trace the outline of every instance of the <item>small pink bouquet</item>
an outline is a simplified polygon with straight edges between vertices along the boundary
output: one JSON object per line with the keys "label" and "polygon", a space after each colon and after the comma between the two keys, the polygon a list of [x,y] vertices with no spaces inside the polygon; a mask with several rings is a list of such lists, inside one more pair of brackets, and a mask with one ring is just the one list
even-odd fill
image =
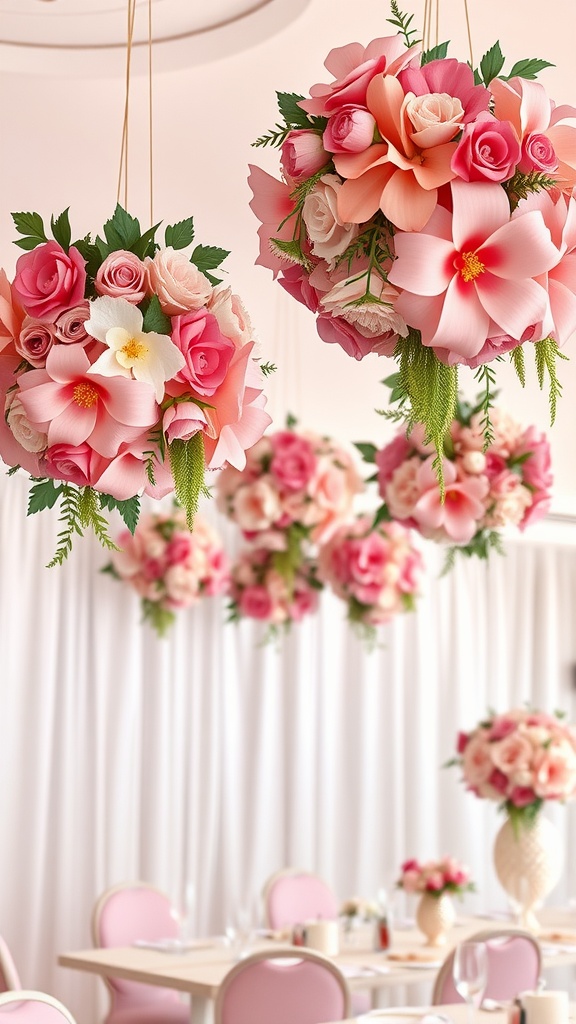
{"label": "small pink bouquet", "polygon": [[425,442],[422,427],[418,424],[411,430],[403,429],[381,450],[370,444],[357,445],[367,461],[375,464],[378,489],[383,502],[379,514],[416,529],[425,537],[449,545],[446,568],[451,566],[456,552],[487,558],[491,549],[501,550],[500,530],[506,527],[517,527],[522,531],[542,518],[550,507],[552,478],[549,444],[546,435],[532,426],[524,428],[500,408],[492,408],[489,441],[487,448],[480,400],[475,406],[459,399],[454,418],[444,442],[443,472],[444,499],[433,466],[433,447]]}
{"label": "small pink bouquet", "polygon": [[129,530],[124,530],[118,538],[119,549],[113,553],[111,563],[103,570],[131,586],[140,597],[144,620],[149,622],[159,635],[163,636],[175,620],[175,613],[199,602],[201,598],[225,593],[230,579],[228,560],[217,531],[197,514],[193,532],[188,531],[185,512],[177,507],[168,513],[155,513],[142,516],[132,535]]}
{"label": "small pink bouquet", "polygon": [[423,567],[421,554],[413,544],[411,532],[399,523],[394,522],[374,524],[369,517],[359,517],[354,522],[341,526],[326,544],[321,547],[319,555],[319,578],[331,587],[335,594],[346,602],[348,620],[370,639],[374,639],[375,627],[388,622],[398,613],[414,609]]}
{"label": "small pink bouquet", "polygon": [[0,396],[4,413],[0,421],[0,456],[9,467],[26,469],[33,479],[28,514],[61,502],[63,528],[52,564],[61,563],[69,553],[74,535],[90,525],[104,546],[113,548],[103,512],[117,508],[132,532],[138,519],[140,494],[161,497],[174,491],[191,527],[206,470],[229,464],[243,469],[246,449],[260,438],[271,419],[264,410],[263,368],[258,365],[250,322],[240,299],[211,274],[229,253],[218,247],[199,245],[186,254],[195,236],[192,217],[165,228],[163,246],[155,240],[158,225],[143,232],[138,221],[119,206],[94,242],[89,235],[73,243],[67,211],[51,221],[52,238],[48,238],[39,213],[12,214],[23,250],[12,282],[0,270]]}
{"label": "small pink bouquet", "polygon": [[494,372],[487,364],[507,354],[524,384],[524,354],[529,348],[535,355],[541,387],[546,372],[549,376],[552,420],[559,390],[555,367],[559,349],[576,329],[576,236],[574,232],[576,169],[576,107],[552,101],[535,76],[551,64],[541,59],[520,59],[508,70],[498,41],[481,59],[478,69],[447,55],[448,43],[423,48],[411,26],[412,19],[390,0],[396,34],[332,49],[325,61],[330,80],[311,87],[309,96],[278,92],[280,123],[254,145],[280,147],[281,180],[275,179],[255,165],[251,169],[252,208],[259,222],[260,253],[257,262],[270,269],[286,291],[313,312],[320,338],[359,360],[370,353],[394,357],[399,365],[399,386],[412,424],[423,423],[425,438],[436,449],[435,469],[441,481],[443,444],[454,415],[459,365],[473,367],[486,392],[485,411],[489,409]]}
{"label": "small pink bouquet", "polygon": [[526,708],[512,710],[499,714],[492,713],[469,732],[460,732],[457,741],[457,756],[448,763],[460,766],[465,787],[480,798],[497,801],[514,824],[528,824],[533,821],[546,800],[564,802],[576,796],[576,729],[564,722],[558,711],[553,715],[540,711]]}
{"label": "small pink bouquet", "polygon": [[461,895],[469,891],[474,891],[475,887],[471,880],[469,868],[448,856],[436,861],[428,861],[421,864],[417,859],[409,859],[402,864],[400,877],[397,882],[397,887],[411,894],[418,894],[427,893],[438,898],[444,893],[451,893]]}
{"label": "small pink bouquet", "polygon": [[275,552],[267,548],[251,546],[241,551],[231,568],[229,620],[236,622],[244,618],[251,618],[268,625],[267,639],[276,636],[281,628],[287,630],[292,622],[300,622],[305,616],[317,612],[319,593],[323,586],[318,580],[315,560],[307,558],[300,559],[289,575],[284,571],[279,571]]}

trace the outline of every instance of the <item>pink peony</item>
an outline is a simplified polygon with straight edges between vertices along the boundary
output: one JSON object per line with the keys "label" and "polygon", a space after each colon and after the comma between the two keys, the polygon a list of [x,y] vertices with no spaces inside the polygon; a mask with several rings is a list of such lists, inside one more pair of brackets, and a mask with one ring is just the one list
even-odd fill
{"label": "pink peony", "polygon": [[219,385],[224,381],[233,355],[236,350],[233,342],[222,334],[216,317],[203,308],[173,318],[171,338],[175,345],[182,353],[185,359],[185,365],[176,375],[175,379],[188,384],[201,396],[211,396]]}
{"label": "pink peony", "polygon": [[287,176],[294,181],[299,182],[309,178],[323,168],[329,161],[329,155],[324,148],[321,136],[317,133],[308,129],[289,131],[281,148],[281,162]]}
{"label": "pink peony", "polygon": [[135,304],[142,302],[148,291],[148,283],[146,266],[134,253],[124,250],[117,250],[106,257],[97,271],[95,282],[96,291],[101,295],[124,298]]}
{"label": "pink peony", "polygon": [[69,307],[77,305],[83,300],[86,280],[85,261],[75,247],[71,246],[68,253],[55,241],[49,241],[40,245],[19,257],[16,267],[16,274],[12,287],[27,314],[31,317],[52,322]]}

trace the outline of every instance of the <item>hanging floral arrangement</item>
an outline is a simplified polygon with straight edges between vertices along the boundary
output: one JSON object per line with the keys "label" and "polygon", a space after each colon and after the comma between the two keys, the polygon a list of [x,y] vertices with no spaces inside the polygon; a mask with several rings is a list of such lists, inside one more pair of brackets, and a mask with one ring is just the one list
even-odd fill
{"label": "hanging floral arrangement", "polygon": [[111,563],[102,570],[132,587],[140,597],[144,622],[148,621],[160,636],[165,635],[174,622],[178,611],[195,605],[203,598],[225,593],[229,583],[229,564],[218,532],[199,515],[195,517],[193,533],[188,530],[185,511],[176,506],[171,512],[142,515],[133,534],[127,528],[117,537],[119,549],[113,553]]}
{"label": "hanging floral arrangement", "polygon": [[362,516],[351,523],[340,526],[327,543],[321,547],[319,555],[319,577],[322,582],[329,585],[337,596],[347,603],[347,619],[369,643],[375,641],[376,627],[390,622],[398,613],[414,610],[423,571],[423,558],[413,542],[411,531],[398,522],[374,523],[370,517]]}
{"label": "hanging floral arrangement", "polygon": [[[487,558],[492,549],[502,551],[501,529],[516,526],[522,531],[542,519],[550,507],[552,480],[550,449],[547,437],[534,426],[524,427],[498,406],[492,409],[487,448],[481,397],[474,405],[459,397],[456,406],[456,414],[445,437],[442,467],[445,490],[443,501],[434,467],[434,449],[430,443],[425,443],[423,427],[402,428],[389,444],[378,450],[374,444],[360,442],[357,446],[368,463],[375,465],[378,490],[383,502],[377,513],[377,518],[393,519],[417,530],[426,538],[448,545],[444,572],[451,567],[457,554]],[[397,379],[393,376],[388,383],[395,384]]]}
{"label": "hanging floral arrangement", "polygon": [[314,613],[318,610],[319,593],[323,587],[318,578],[315,558],[303,557],[290,570],[279,556],[286,553],[255,545],[242,550],[231,566],[229,621],[236,622],[246,618],[257,620],[267,626],[266,640],[279,636],[281,630],[286,631],[293,622],[299,622],[306,616]]}
{"label": "hanging floral arrangement", "polygon": [[483,411],[488,419],[496,373],[491,361],[508,355],[523,385],[526,345],[534,353],[540,386],[549,373],[552,422],[560,389],[555,367],[560,348],[576,328],[576,146],[575,107],[552,102],[535,76],[550,63],[537,59],[520,60],[507,71],[498,42],[485,55],[476,69],[447,55],[448,43],[423,50],[407,16],[391,1],[395,35],[333,49],[324,63],[332,80],[312,87],[309,97],[279,92],[280,123],[254,145],[281,147],[281,181],[256,166],[251,167],[252,209],[261,223],[259,263],[271,269],[281,285],[315,314],[318,333],[324,342],[339,344],[349,356],[360,360],[370,353],[394,357],[399,367],[399,389],[409,424],[423,423],[425,439],[435,448],[434,468],[443,494],[443,445],[455,415],[460,365],[472,367],[484,390]]}
{"label": "hanging floral arrangement", "polygon": [[229,253],[218,247],[197,245],[188,253],[195,237],[192,217],[165,228],[163,244],[156,240],[159,224],[143,232],[137,220],[119,205],[95,240],[90,235],[73,242],[67,210],[51,222],[51,239],[39,213],[12,214],[25,253],[19,257],[13,282],[0,270],[0,394],[4,410],[0,428],[0,456],[9,467],[26,469],[32,477],[28,514],[61,503],[62,528],[52,565],[62,563],[71,550],[73,536],[91,526],[104,547],[113,548],[105,513],[117,508],[130,532],[136,528],[142,492],[158,498],[174,491],[191,529],[206,470],[229,464],[241,470],[245,463],[245,450],[262,436],[271,419],[264,410],[263,376],[271,367],[258,365],[251,325],[240,299],[212,275]]}

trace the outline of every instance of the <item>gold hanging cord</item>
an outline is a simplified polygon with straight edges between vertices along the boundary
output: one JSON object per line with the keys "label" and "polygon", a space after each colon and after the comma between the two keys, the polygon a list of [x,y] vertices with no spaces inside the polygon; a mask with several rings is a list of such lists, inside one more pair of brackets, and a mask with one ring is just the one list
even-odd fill
{"label": "gold hanging cord", "polygon": [[[440,41],[439,34],[439,20],[440,0],[425,0],[423,22],[423,45],[425,50],[429,50],[434,46],[438,46]],[[463,0],[469,50],[470,60],[470,65],[474,70],[474,62],[470,19],[468,5],[468,0]],[[433,41],[432,28],[433,16],[434,18],[434,39]]]}
{"label": "gold hanging cord", "polygon": [[[129,116],[132,51],[136,5],[136,0],[127,0],[127,33],[124,112],[117,189],[117,200],[119,204],[123,186],[124,198],[124,208],[128,210],[128,164],[129,142]],[[152,25],[152,0],[148,0],[148,123],[149,145],[149,187],[150,225],[153,225],[153,92],[152,69],[152,44],[153,40]]]}

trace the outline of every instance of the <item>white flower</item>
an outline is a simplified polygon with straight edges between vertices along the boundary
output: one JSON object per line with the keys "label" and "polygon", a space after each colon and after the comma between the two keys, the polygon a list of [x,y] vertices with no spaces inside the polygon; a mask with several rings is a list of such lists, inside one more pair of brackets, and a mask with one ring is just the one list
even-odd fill
{"label": "white flower", "polygon": [[107,346],[109,350],[101,354],[90,369],[92,373],[108,376],[121,375],[151,384],[155,391],[156,400],[159,404],[164,398],[164,384],[184,366],[185,358],[168,335],[143,331],[143,316],[137,306],[120,297],[102,296],[90,302],[90,319],[85,322],[85,329],[90,335]]}

